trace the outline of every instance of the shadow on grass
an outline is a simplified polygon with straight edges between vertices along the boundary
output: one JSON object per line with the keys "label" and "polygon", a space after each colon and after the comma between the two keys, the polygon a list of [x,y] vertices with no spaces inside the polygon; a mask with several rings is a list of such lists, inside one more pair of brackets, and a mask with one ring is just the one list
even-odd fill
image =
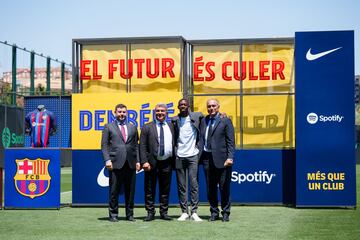
{"label": "shadow on grass", "polygon": [[[109,221],[109,217],[101,217],[96,219],[100,220],[98,221]],[[121,221],[126,221],[126,217],[118,217],[118,220]]]}
{"label": "shadow on grass", "polygon": [[[205,221],[208,221],[210,217],[211,216],[205,215],[200,215],[199,217]],[[139,217],[134,217],[135,220],[140,221],[145,221],[143,220],[147,217],[145,216],[137,216]],[[96,219],[100,221],[109,221],[109,218],[107,217],[100,217]],[[178,215],[170,215],[168,216],[172,218],[172,221],[177,221]],[[122,221],[126,221],[126,217],[125,216],[121,216],[117,218],[119,219],[117,220]],[[158,215],[157,217],[156,215],[154,220],[160,220],[164,221],[166,220],[162,220],[160,216]]]}

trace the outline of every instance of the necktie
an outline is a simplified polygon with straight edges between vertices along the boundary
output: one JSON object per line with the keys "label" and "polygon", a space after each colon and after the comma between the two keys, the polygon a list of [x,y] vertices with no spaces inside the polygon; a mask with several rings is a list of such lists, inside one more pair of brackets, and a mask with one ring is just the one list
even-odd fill
{"label": "necktie", "polygon": [[121,131],[124,141],[125,143],[127,139],[126,140],[126,135],[125,128],[123,124],[120,124],[120,127]]}
{"label": "necktie", "polygon": [[160,125],[160,139],[159,152],[159,156],[163,156],[164,154],[164,133],[163,124],[165,124],[161,122]]}
{"label": "necktie", "polygon": [[214,118],[210,118],[210,123],[208,128],[208,132],[206,142],[206,146],[208,150],[211,150],[211,141],[213,124]]}

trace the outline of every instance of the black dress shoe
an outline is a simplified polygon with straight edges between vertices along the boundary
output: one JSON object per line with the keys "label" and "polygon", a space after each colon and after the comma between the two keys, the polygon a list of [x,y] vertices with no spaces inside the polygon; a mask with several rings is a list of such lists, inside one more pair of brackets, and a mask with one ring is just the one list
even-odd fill
{"label": "black dress shoe", "polygon": [[154,214],[148,213],[147,217],[143,220],[145,221],[153,221],[155,219]]}
{"label": "black dress shoe", "polygon": [[128,221],[132,221],[132,222],[136,221],[133,216],[130,216],[126,217],[127,222]]}
{"label": "black dress shoe", "polygon": [[224,214],[222,220],[224,222],[228,222],[229,220],[229,215],[228,214]]}
{"label": "black dress shoe", "polygon": [[209,219],[208,221],[210,222],[214,221],[219,220],[219,216],[215,214],[212,214]]}
{"label": "black dress shoe", "polygon": [[164,214],[159,217],[164,220],[169,221],[173,220],[171,217],[166,214]]}
{"label": "black dress shoe", "polygon": [[112,222],[118,222],[118,221],[117,217],[109,217],[109,221]]}

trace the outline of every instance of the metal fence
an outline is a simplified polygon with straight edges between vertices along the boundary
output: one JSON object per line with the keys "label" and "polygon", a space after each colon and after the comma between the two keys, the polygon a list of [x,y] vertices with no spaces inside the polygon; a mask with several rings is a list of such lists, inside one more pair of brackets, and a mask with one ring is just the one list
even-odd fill
{"label": "metal fence", "polygon": [[24,103],[23,96],[37,96],[50,95],[54,96],[70,95],[72,91],[72,76],[71,65],[40,53],[20,47],[14,44],[10,44],[5,41],[0,41],[0,104],[3,104],[23,107]]}

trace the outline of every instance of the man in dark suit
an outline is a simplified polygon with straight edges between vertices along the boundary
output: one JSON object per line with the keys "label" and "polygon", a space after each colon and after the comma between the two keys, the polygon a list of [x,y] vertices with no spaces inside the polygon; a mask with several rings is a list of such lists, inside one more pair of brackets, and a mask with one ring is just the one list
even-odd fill
{"label": "man in dark suit", "polygon": [[138,150],[138,132],[136,126],[126,122],[127,116],[127,107],[123,104],[117,104],[114,111],[116,119],[112,123],[106,124],[102,133],[101,147],[106,167],[109,171],[109,221],[114,222],[118,221],[118,201],[120,190],[124,186],[126,220],[131,221],[135,221],[133,216],[136,170],[140,170],[140,166]]}
{"label": "man in dark suit", "polygon": [[225,222],[229,221],[230,210],[231,206],[230,195],[230,190],[231,176],[233,161],[233,156],[235,144],[234,129],[232,122],[229,118],[220,118],[219,110],[220,106],[218,100],[214,99],[209,99],[207,102],[207,110],[209,115],[202,119],[200,132],[201,134],[200,143],[202,152],[201,155],[201,159],[204,165],[205,173],[207,181],[208,194],[208,198],[210,205],[210,209],[211,215],[209,221],[214,221],[219,219],[218,198],[217,193],[219,185],[221,197],[221,205],[223,220]]}
{"label": "man in dark suit", "polygon": [[160,218],[164,220],[173,220],[168,215],[168,206],[171,180],[174,151],[174,132],[172,124],[168,124],[166,121],[167,113],[167,108],[166,104],[157,104],[155,108],[155,116],[156,118],[153,122],[146,124],[142,127],[140,138],[140,157],[142,166],[145,172],[144,188],[145,190],[145,208],[148,214],[144,221],[150,221],[154,220],[155,212],[155,206],[154,208],[156,190],[157,178],[159,183]]}
{"label": "man in dark suit", "polygon": [[[175,165],[176,169],[178,193],[180,206],[182,213],[178,220],[179,221],[191,220],[198,221],[203,221],[198,215],[197,212],[199,201],[198,173],[199,153],[200,124],[203,114],[199,112],[190,112],[190,105],[188,99],[183,98],[179,100],[178,104],[179,114],[171,119],[174,126],[176,143]],[[191,208],[189,213],[188,206],[188,179],[189,177],[190,195]]]}

